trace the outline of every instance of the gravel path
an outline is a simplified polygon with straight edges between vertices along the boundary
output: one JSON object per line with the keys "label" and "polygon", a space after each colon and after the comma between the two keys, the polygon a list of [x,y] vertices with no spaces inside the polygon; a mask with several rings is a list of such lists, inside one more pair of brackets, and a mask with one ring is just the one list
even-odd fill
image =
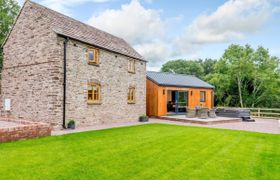
{"label": "gravel path", "polygon": [[[192,126],[206,127],[213,128],[229,129],[236,130],[240,130],[256,132],[275,134],[280,134],[280,123],[278,120],[264,119],[256,119],[256,122],[241,122],[225,123],[210,125],[205,125],[189,123],[173,121],[165,120],[153,119],[149,119],[151,120],[147,123],[144,124],[154,123],[175,124],[179,125]],[[84,127],[79,127],[74,130],[56,130],[52,131],[52,135],[61,135],[65,134],[81,132],[88,131],[106,129],[111,128],[122,127],[140,125],[145,123],[135,122],[130,122],[128,123],[119,123],[107,124],[99,125]]]}

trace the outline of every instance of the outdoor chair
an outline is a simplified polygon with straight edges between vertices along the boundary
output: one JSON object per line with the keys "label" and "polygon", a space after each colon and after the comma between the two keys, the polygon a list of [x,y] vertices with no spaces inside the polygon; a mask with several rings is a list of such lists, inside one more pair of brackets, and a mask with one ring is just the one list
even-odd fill
{"label": "outdoor chair", "polygon": [[197,114],[198,118],[200,118],[204,119],[208,118],[208,108],[202,108],[197,110]]}
{"label": "outdoor chair", "polygon": [[188,111],[186,115],[187,118],[195,118],[196,116],[196,109],[188,109]]}
{"label": "outdoor chair", "polygon": [[212,118],[216,118],[216,116],[215,109],[211,109],[210,111],[209,109],[209,117]]}

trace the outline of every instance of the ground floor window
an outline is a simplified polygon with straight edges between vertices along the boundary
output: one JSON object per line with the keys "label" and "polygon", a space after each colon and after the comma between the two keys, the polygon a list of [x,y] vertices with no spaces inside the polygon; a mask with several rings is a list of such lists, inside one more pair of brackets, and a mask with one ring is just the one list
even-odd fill
{"label": "ground floor window", "polygon": [[89,83],[88,84],[87,95],[87,99],[88,103],[92,104],[93,103],[100,103],[100,99],[101,95],[100,96],[101,87],[99,83],[91,82]]}
{"label": "ground floor window", "polygon": [[135,87],[131,86],[130,88],[129,86],[128,93],[128,103],[135,103]]}
{"label": "ground floor window", "polygon": [[206,92],[204,91],[200,91],[200,102],[206,102]]}

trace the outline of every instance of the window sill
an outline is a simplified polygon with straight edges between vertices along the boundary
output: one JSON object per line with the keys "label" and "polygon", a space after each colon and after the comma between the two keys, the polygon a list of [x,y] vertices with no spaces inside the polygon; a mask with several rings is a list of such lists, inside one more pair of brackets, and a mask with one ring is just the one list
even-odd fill
{"label": "window sill", "polygon": [[134,71],[128,71],[128,73],[135,74],[137,73]]}
{"label": "window sill", "polygon": [[88,61],[88,65],[97,66],[97,67],[101,65],[100,64],[95,62],[92,62]]}
{"label": "window sill", "polygon": [[99,102],[87,102],[88,105],[101,105],[103,103]]}

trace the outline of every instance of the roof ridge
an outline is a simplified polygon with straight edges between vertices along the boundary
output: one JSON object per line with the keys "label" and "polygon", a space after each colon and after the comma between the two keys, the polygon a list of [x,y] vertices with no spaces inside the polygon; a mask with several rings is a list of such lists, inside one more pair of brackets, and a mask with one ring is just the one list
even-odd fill
{"label": "roof ridge", "polygon": [[127,43],[124,39],[110,33],[95,27],[85,23],[74,18],[69,16],[62,13],[49,8],[45,6],[31,0],[26,0],[26,2],[29,2],[40,7],[41,8],[43,8],[49,11],[51,11],[55,13],[70,19],[82,24],[86,26],[102,32],[114,37],[119,39]]}
{"label": "roof ridge", "polygon": [[171,86],[186,87],[205,88],[209,88],[214,89],[215,87],[207,82],[195,76],[191,75],[180,74],[176,74],[168,72],[163,72],[147,71],[147,78],[157,84],[163,86]]}

